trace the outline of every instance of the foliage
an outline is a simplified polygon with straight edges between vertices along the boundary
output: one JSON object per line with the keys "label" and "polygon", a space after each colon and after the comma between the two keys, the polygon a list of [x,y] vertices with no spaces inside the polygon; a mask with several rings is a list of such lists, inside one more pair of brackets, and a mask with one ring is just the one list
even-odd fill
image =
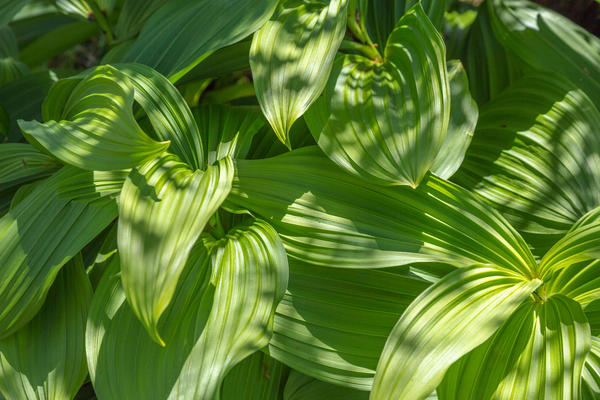
{"label": "foliage", "polygon": [[600,399],[600,40],[559,14],[524,0],[487,0],[477,6],[458,0],[0,0],[0,261],[0,400],[132,399],[373,400]]}

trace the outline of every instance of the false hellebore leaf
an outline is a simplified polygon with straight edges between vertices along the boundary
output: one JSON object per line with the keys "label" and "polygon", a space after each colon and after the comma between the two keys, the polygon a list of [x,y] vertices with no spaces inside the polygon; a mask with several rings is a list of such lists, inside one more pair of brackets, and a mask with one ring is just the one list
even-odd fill
{"label": "false hellebore leaf", "polygon": [[315,103],[306,116],[307,123],[320,148],[336,163],[351,172],[372,181],[388,185],[395,184],[417,186],[434,164],[435,158],[442,145],[448,127],[450,112],[450,94],[445,61],[445,49],[442,37],[428,19],[419,3],[405,14],[398,22],[386,45],[384,60],[372,60],[359,55],[346,55],[336,60],[322,99]]}
{"label": "false hellebore leaf", "polygon": [[326,84],[337,51],[345,33],[348,0],[333,0],[327,5],[320,3],[304,3],[291,0],[286,2],[283,7],[275,17],[264,25],[254,36],[250,53],[250,63],[258,100],[265,115],[281,142],[291,149],[289,134],[292,125],[320,95]]}
{"label": "false hellebore leaf", "polygon": [[285,252],[275,230],[263,221],[254,220],[249,223],[234,228],[218,241],[203,236],[194,247],[182,272],[171,302],[166,309],[159,323],[166,345],[162,347],[153,342],[130,308],[120,284],[118,256],[104,276],[94,296],[86,332],[86,343],[90,376],[99,398],[116,399],[144,398],[150,400],[183,399],[217,399],[221,382],[228,371],[236,364],[268,343],[271,335],[274,310],[287,285],[288,269]]}
{"label": "false hellebore leaf", "polygon": [[92,295],[92,289],[79,254],[65,265],[56,278],[42,308],[35,318],[16,333],[0,341],[0,393],[9,399],[46,400],[72,400],[87,376],[85,352],[85,338],[84,333],[88,309]]}
{"label": "false hellebore leaf", "polygon": [[407,399],[425,399],[441,382],[447,369],[459,358],[487,340],[518,308],[542,282],[536,279],[529,281],[515,275],[484,266],[475,266],[457,270],[449,274],[428,289],[411,304],[401,317],[390,334],[378,364],[370,400]]}
{"label": "false hellebore leaf", "polygon": [[156,342],[164,345],[158,330],[159,318],[170,303],[180,276],[192,247],[202,232],[209,219],[219,207],[229,193],[233,176],[233,164],[230,158],[223,159],[216,166],[209,166],[206,171],[198,170],[192,171],[174,155],[167,154],[132,170],[124,184],[119,203],[118,247],[120,252],[123,287],[133,311]]}
{"label": "false hellebore leaf", "polygon": [[169,142],[156,142],[146,135],[138,125],[133,115],[134,88],[122,73],[110,66],[99,66],[89,76],[78,82],[74,80],[67,86],[63,84],[57,86],[50,91],[45,103],[60,104],[66,99],[59,119],[40,123],[36,121],[18,121],[22,130],[63,162],[85,169],[98,170],[114,170],[130,168],[162,153],[169,146]]}

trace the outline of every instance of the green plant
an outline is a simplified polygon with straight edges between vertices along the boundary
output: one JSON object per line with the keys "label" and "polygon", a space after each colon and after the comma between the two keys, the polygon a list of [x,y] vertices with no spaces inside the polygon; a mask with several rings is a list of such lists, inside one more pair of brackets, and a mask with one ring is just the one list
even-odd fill
{"label": "green plant", "polygon": [[560,15],[524,0],[488,0],[481,5],[449,0],[281,0],[0,0],[0,131],[6,138],[0,146],[0,399],[262,399],[441,399],[600,399],[600,109],[600,40]]}

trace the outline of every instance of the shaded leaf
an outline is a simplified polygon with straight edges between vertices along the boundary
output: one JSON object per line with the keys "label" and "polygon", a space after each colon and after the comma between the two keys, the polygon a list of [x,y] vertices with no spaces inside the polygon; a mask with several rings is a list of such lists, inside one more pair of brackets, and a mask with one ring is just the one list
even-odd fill
{"label": "shaded leaf", "polygon": [[292,371],[285,386],[284,400],[367,400],[370,394],[367,392],[334,385],[330,383],[323,382],[300,373],[296,371]]}

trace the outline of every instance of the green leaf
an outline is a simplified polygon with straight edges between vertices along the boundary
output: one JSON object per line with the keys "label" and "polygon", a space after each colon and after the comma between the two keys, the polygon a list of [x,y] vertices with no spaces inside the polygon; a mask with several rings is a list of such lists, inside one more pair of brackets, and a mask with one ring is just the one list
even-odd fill
{"label": "green leaf", "polygon": [[195,247],[182,274],[171,303],[160,320],[160,329],[167,344],[164,348],[152,341],[129,307],[120,284],[118,257],[104,276],[93,298],[86,333],[88,365],[92,382],[99,398],[162,400],[180,398],[217,399],[222,379],[233,366],[268,343],[271,335],[273,314],[287,283],[287,265],[285,253],[276,232],[265,222],[254,221],[249,225],[237,227],[220,241],[199,242]]}
{"label": "green leaf", "polygon": [[147,20],[140,34],[123,61],[141,63],[152,67],[175,82],[213,51],[239,41],[257,30],[270,18],[277,4],[277,0],[263,0],[259,2],[252,0],[193,0],[174,0],[166,3]]}
{"label": "green leaf", "polygon": [[61,267],[107,226],[117,215],[117,208],[114,198],[120,191],[125,175],[121,172],[93,172],[78,170],[72,167],[64,167],[51,177],[35,187],[31,193],[0,219],[0,337],[6,337],[20,328],[33,318],[42,305],[50,287]]}
{"label": "green leaf", "polygon": [[141,28],[146,20],[163,5],[169,1],[167,0],[125,0],[119,15],[118,21],[115,27],[115,33],[118,38],[129,37],[135,35]]}
{"label": "green leaf", "polygon": [[460,185],[475,192],[500,211],[525,238],[537,255],[541,256],[570,229],[573,224],[587,212],[600,204],[600,138],[597,134],[597,128],[600,124],[600,113],[591,100],[580,90],[559,76],[548,73],[538,73],[525,76],[496,98],[482,107],[475,135],[460,170],[452,179]]}
{"label": "green leaf", "polygon": [[576,301],[583,307],[588,305],[596,300],[600,299],[600,260],[597,259],[592,261],[577,262],[561,269],[559,273],[551,278],[548,283],[548,293],[560,293]]}
{"label": "green leaf", "polygon": [[13,31],[10,26],[0,26],[0,58],[18,58],[18,45],[17,40]]}
{"label": "green leaf", "polygon": [[97,24],[85,21],[78,21],[61,26],[37,38],[22,49],[20,53],[20,60],[27,65],[31,67],[38,66],[78,44],[84,42],[91,37],[98,33],[99,29]]}
{"label": "green leaf", "polygon": [[417,4],[399,20],[386,45],[384,62],[374,61],[358,55],[347,55],[336,60],[322,100],[314,104],[306,118],[307,123],[320,148],[336,163],[347,170],[370,181],[386,185],[409,185],[416,188],[431,168],[444,140],[450,115],[450,93],[445,62],[445,47],[441,36],[428,19],[421,6]]}
{"label": "green leaf", "polygon": [[407,268],[361,269],[332,268],[308,264],[289,258],[290,278],[287,291],[276,311],[274,323],[274,334],[268,347],[271,356],[301,372],[327,382],[366,391],[370,389],[379,357],[389,334],[400,316],[411,302],[431,284],[407,272]]}
{"label": "green leaf", "polygon": [[491,24],[500,43],[527,64],[537,69],[562,74],[583,90],[595,104],[600,104],[600,40],[596,37],[565,17],[545,7],[523,0],[493,0],[488,2]]}
{"label": "green leaf", "polygon": [[10,27],[16,36],[19,48],[24,48],[34,40],[39,37],[61,26],[77,21],[74,17],[72,17],[57,13],[56,11],[51,9],[49,10],[45,10],[40,13],[24,17],[11,22]]}
{"label": "green leaf", "polygon": [[158,330],[158,320],[171,301],[178,281],[192,247],[202,232],[209,219],[219,207],[229,193],[233,176],[233,164],[228,157],[205,171],[200,170],[192,171],[174,155],[167,154],[132,170],[124,184],[119,203],[118,247],[120,252],[123,287],[133,311],[156,342],[164,346]]}
{"label": "green leaf", "polygon": [[447,369],[458,359],[488,339],[499,328],[542,282],[536,279],[528,281],[514,275],[484,266],[475,266],[454,271],[429,288],[412,303],[400,318],[389,337],[378,364],[370,399],[425,399],[441,382]]}
{"label": "green leaf", "polygon": [[409,187],[382,187],[346,173],[334,165],[314,147],[306,147],[274,158],[262,160],[236,160],[236,173],[228,203],[230,208],[247,209],[267,219],[281,236],[289,256],[319,265],[340,267],[371,268],[395,266],[418,262],[446,262],[460,266],[478,263],[491,264],[532,277],[536,275],[537,265],[524,241],[501,216],[464,189],[431,175],[416,190]]}
{"label": "green leaf", "polygon": [[466,48],[462,59],[469,78],[470,89],[474,99],[481,105],[494,98],[522,75],[518,61],[515,56],[509,53],[497,40],[492,29],[488,8],[484,6],[477,9],[477,16],[468,36]]}
{"label": "green leaf", "polygon": [[221,400],[283,400],[283,389],[289,373],[289,368],[285,365],[263,353],[263,352],[259,351],[247,357],[233,368],[227,375],[223,381],[221,392]]}
{"label": "green leaf", "polygon": [[[375,44],[382,46],[386,43],[398,20],[416,4],[419,0],[358,0],[360,8],[360,23],[364,27]],[[446,6],[446,0],[421,0],[421,4],[425,12],[434,25],[439,29],[441,26]]]}
{"label": "green leaf", "polygon": [[581,218],[564,237],[551,248],[542,259],[540,265],[540,269],[543,277],[549,276],[553,273],[573,264],[594,259],[600,259],[600,207],[598,207]]}
{"label": "green leaf", "polygon": [[0,85],[13,81],[28,74],[29,70],[26,65],[12,58],[4,58],[0,60]]}
{"label": "green leaf", "polygon": [[224,105],[202,105],[194,109],[194,116],[202,133],[203,145],[205,152],[204,157],[209,166],[224,158],[229,157],[233,159],[238,158],[245,158],[249,151],[253,138],[265,124],[264,119],[257,108],[249,107],[235,107]]}
{"label": "green leaf", "polygon": [[[64,162],[84,169],[99,170],[114,170],[130,168],[163,153],[169,145],[169,142],[157,142],[148,137],[137,124],[133,115],[134,88],[121,72],[110,66],[99,66],[94,72],[74,86],[63,109],[60,120],[50,120],[43,124],[36,121],[19,121],[19,125],[26,134],[31,136],[51,153]],[[65,95],[57,89],[50,91],[46,103],[61,103]]]}
{"label": "green leaf", "polygon": [[0,144],[0,191],[4,191],[8,188],[21,185],[50,175],[57,170],[60,166],[55,159],[45,154],[38,151],[29,144],[15,143]]}
{"label": "green leaf", "polygon": [[0,392],[9,399],[46,400],[72,400],[87,376],[84,336],[88,309],[92,295],[92,288],[83,267],[80,256],[76,256],[73,260],[66,264],[56,278],[41,309],[35,318],[13,335],[0,341]]}
{"label": "green leaf", "polygon": [[300,373],[296,371],[292,371],[286,384],[283,400],[368,400],[369,396],[368,392],[348,388],[334,385],[330,383],[323,382]]}
{"label": "green leaf", "polygon": [[595,400],[600,399],[600,338],[596,337],[591,337],[591,348],[586,359],[581,378],[581,394],[583,400]]}
{"label": "green leaf", "polygon": [[11,20],[21,9],[32,0],[0,0],[0,26],[8,24]]}
{"label": "green leaf", "polygon": [[262,110],[280,141],[289,148],[291,146],[289,134],[292,125],[320,95],[326,84],[333,65],[335,55],[345,34],[348,0],[333,0],[327,5],[320,3],[287,2],[274,18],[265,24],[254,36],[250,53],[250,61],[256,94]]}
{"label": "green leaf", "polygon": [[436,156],[434,163],[431,169],[434,174],[445,179],[449,179],[459,168],[463,161],[466,152],[471,142],[478,118],[478,109],[477,104],[471,96],[469,89],[468,79],[465,71],[460,61],[455,60],[447,62],[448,76],[450,87],[451,107],[448,129],[440,150]]}
{"label": "green leaf", "polygon": [[546,300],[543,304],[528,302],[522,305],[489,340],[458,361],[450,368],[438,390],[440,400],[475,400],[524,398],[533,400],[556,399],[580,399],[580,380],[586,356],[590,347],[590,335],[589,326],[580,306],[575,302],[561,295],[555,295]]}

